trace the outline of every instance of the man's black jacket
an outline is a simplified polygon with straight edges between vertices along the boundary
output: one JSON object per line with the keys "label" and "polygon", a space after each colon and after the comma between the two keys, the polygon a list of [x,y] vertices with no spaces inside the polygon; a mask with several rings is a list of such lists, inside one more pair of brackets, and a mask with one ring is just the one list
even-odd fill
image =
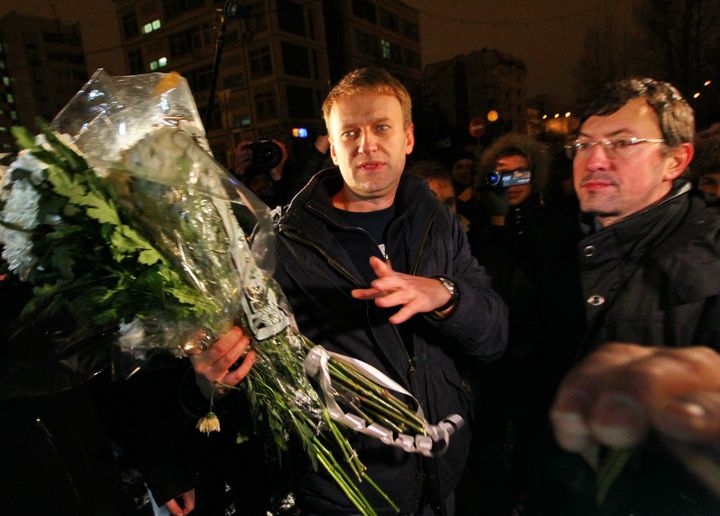
{"label": "man's black jacket", "polygon": [[[400,272],[426,277],[445,275],[453,280],[460,292],[460,300],[456,310],[444,320],[428,315],[417,315],[401,326],[388,323],[387,317],[396,310],[381,310],[371,302],[356,300],[349,294],[353,288],[368,288],[367,271],[361,271],[347,249],[362,250],[367,261],[372,255],[384,258],[368,232],[340,224],[330,199],[342,186],[342,178],[335,168],[318,173],[294,199],[279,221],[279,255],[276,276],[291,304],[300,330],[314,342],[331,351],[353,356],[379,369],[410,391],[420,402],[429,423],[436,423],[453,412],[467,418],[468,403],[466,390],[455,367],[455,360],[470,356],[491,359],[501,356],[506,344],[506,307],[490,286],[490,280],[471,254],[464,232],[452,214],[438,203],[423,182],[403,174],[395,200],[396,214],[387,231],[386,252],[394,269]],[[451,493],[462,471],[469,447],[470,433],[467,425],[452,437],[449,451],[439,459],[427,460],[362,436],[353,437],[353,443],[371,476],[400,507],[403,513],[413,512],[431,500],[436,505]],[[309,474],[302,481],[297,493],[305,510],[317,514],[337,514],[357,512],[326,475]],[[362,491],[381,514],[389,511],[387,504],[364,485]]]}

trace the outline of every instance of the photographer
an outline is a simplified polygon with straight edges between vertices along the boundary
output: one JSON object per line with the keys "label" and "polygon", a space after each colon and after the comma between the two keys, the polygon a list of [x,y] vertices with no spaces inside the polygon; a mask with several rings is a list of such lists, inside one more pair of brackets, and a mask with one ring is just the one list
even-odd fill
{"label": "photographer", "polygon": [[287,192],[287,179],[284,175],[288,154],[286,147],[280,140],[261,140],[257,142],[243,141],[237,145],[234,152],[235,160],[233,169],[235,177],[244,183],[262,200],[271,208],[285,203],[289,200]]}

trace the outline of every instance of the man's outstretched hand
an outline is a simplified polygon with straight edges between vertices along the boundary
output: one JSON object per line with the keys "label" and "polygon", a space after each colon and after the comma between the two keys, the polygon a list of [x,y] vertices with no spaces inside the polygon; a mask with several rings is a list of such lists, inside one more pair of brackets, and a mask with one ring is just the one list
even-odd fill
{"label": "man's outstretched hand", "polygon": [[609,343],[590,355],[571,371],[563,381],[551,410],[551,418],[556,438],[561,447],[573,452],[586,453],[599,444],[621,448],[633,446],[640,443],[651,429],[666,437],[692,443],[720,443],[720,354],[708,347],[666,348],[650,347],[619,343]]}
{"label": "man's outstretched hand", "polygon": [[374,300],[378,307],[387,308],[401,305],[401,309],[390,317],[389,321],[394,324],[399,324],[405,322],[417,313],[426,313],[431,312],[447,303],[451,296],[447,289],[436,279],[410,275],[394,271],[390,265],[377,257],[370,257],[370,264],[377,276],[368,289],[355,289],[351,293],[354,298],[362,300]]}

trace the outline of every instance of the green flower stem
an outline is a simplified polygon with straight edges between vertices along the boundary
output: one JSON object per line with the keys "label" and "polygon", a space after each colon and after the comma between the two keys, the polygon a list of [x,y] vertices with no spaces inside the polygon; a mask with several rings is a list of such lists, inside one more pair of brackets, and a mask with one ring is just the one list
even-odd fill
{"label": "green flower stem", "polygon": [[[371,397],[365,397],[356,393],[344,386],[339,385],[335,388],[355,398],[360,405],[361,403],[367,413],[372,412],[377,418],[382,420],[384,424],[391,426],[395,430],[402,432],[401,426],[406,429],[409,426],[403,417],[391,411],[387,410],[385,406],[377,402]],[[351,402],[346,395],[343,400],[346,402]],[[350,405],[354,408],[354,404]]]}
{"label": "green flower stem", "polygon": [[358,486],[352,480],[345,470],[339,464],[332,453],[323,445],[316,436],[313,440],[318,452],[318,458],[326,469],[346,493],[353,493],[349,497],[358,508],[365,514],[375,514],[374,510],[361,493]]}
{"label": "green flower stem", "polygon": [[363,473],[363,479],[369,483],[383,498],[392,508],[395,512],[399,513],[400,511],[399,507],[392,501],[389,497],[372,479],[369,475]]}
{"label": "green flower stem", "polygon": [[[363,393],[367,398],[371,398],[380,403],[387,404],[391,407],[390,410],[397,410],[399,418],[406,417],[409,421],[401,420],[420,434],[425,435],[425,422],[413,411],[404,403],[386,389],[376,384],[361,373],[348,366],[340,361],[331,357],[328,361],[328,369],[333,380],[343,381],[353,389]],[[307,353],[315,346],[309,339],[302,337],[302,343]],[[353,379],[358,383],[354,383]]]}
{"label": "green flower stem", "polygon": [[375,403],[384,407],[389,414],[394,414],[400,418],[404,417],[403,412],[377,395],[377,393],[353,381],[353,379],[347,376],[344,371],[339,368],[338,369],[337,364],[331,363],[328,364],[331,375],[335,379],[343,383],[357,392],[359,397],[366,399],[372,399]]}
{"label": "green flower stem", "polygon": [[361,480],[366,468],[359,460],[358,456],[350,446],[346,439],[342,435],[338,427],[335,423],[331,421],[329,414],[326,412],[324,416],[325,421],[328,425],[336,441],[340,446],[341,450],[346,462],[350,465],[359,483]]}
{"label": "green flower stem", "polygon": [[[363,403],[374,406],[376,410],[383,412],[389,418],[391,418],[425,436],[424,422],[419,419],[416,414],[412,412],[396,398],[385,390],[373,384],[371,385],[365,377],[337,363],[329,363],[329,369],[332,377],[347,386],[352,392],[356,392]],[[368,389],[357,383],[347,376],[347,373],[354,377],[362,380],[371,389]]]}
{"label": "green flower stem", "polygon": [[[359,460],[359,459],[347,440],[341,433],[336,423],[331,418],[328,412],[324,410],[323,417],[324,422],[330,430],[346,461],[353,470],[359,482],[361,481],[363,473],[366,468]],[[304,419],[308,422],[310,421],[308,417],[303,415]]]}
{"label": "green flower stem", "polygon": [[358,405],[348,398],[350,396],[354,396],[354,394],[343,389],[341,393],[342,401],[350,407],[354,412],[362,417],[368,424],[379,423],[398,433],[404,433],[409,429],[403,425],[402,427],[398,425],[370,407],[365,406],[361,409]]}
{"label": "green flower stem", "polygon": [[[388,390],[377,385],[360,373],[331,358],[329,365],[331,372],[335,371],[338,375],[342,373],[353,378],[362,384],[382,401],[387,403],[406,417],[415,422],[420,433],[424,434],[424,421],[417,417],[417,414],[409,409],[406,404],[402,402],[395,396],[391,394]],[[339,375],[338,379],[343,379]]]}
{"label": "green flower stem", "polygon": [[633,449],[611,449],[603,461],[598,472],[596,484],[596,503],[598,507],[602,506],[613,484],[620,474],[633,453]]}

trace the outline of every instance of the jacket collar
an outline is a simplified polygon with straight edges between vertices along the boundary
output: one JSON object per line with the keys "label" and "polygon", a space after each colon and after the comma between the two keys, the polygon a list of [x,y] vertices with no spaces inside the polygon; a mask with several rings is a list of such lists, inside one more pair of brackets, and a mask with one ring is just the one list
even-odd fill
{"label": "jacket collar", "polygon": [[[340,228],[344,226],[337,221],[332,203],[332,197],[342,188],[343,180],[338,168],[335,167],[319,171],[295,197],[288,208],[279,221],[280,231],[292,228],[305,232],[314,229],[318,229],[328,223]],[[397,217],[420,218],[419,223],[424,225],[430,217],[431,210],[426,209],[428,204],[435,200],[422,180],[404,172],[401,177],[395,199]]]}
{"label": "jacket collar", "polygon": [[[682,180],[678,180],[674,184],[672,189],[667,196],[660,201],[606,228],[602,228],[589,236],[581,242],[581,246],[596,245],[603,243],[612,243],[619,255],[629,257],[642,255],[648,247],[654,247],[659,244],[658,239],[671,233],[673,228],[682,220],[684,213],[688,208],[690,184]],[[586,232],[592,232],[593,228],[584,223],[583,228]]]}

